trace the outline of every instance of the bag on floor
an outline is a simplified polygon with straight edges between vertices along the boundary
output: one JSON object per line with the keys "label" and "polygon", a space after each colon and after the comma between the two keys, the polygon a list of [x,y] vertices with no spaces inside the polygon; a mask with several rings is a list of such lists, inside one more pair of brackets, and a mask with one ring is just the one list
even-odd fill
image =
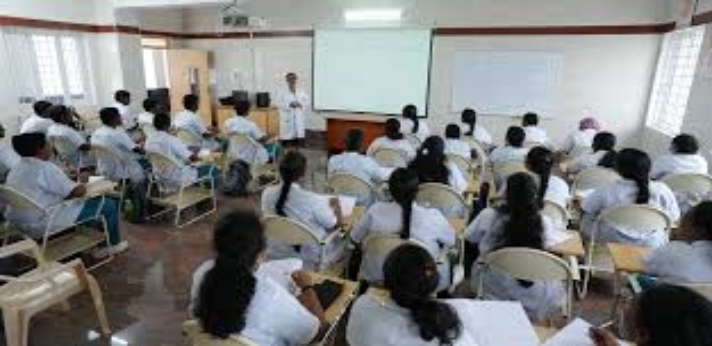
{"label": "bag on floor", "polygon": [[126,220],[132,223],[140,223],[145,220],[147,213],[147,182],[136,183],[128,182],[122,208],[123,213]]}
{"label": "bag on floor", "polygon": [[222,187],[222,193],[227,196],[234,197],[244,197],[248,195],[248,185],[252,178],[249,164],[241,160],[236,160],[231,162],[225,175]]}

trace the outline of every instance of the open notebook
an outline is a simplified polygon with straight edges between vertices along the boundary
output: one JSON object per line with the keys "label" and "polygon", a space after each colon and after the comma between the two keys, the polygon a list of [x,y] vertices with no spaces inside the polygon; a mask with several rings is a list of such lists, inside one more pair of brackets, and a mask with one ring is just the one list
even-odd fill
{"label": "open notebook", "polygon": [[[592,325],[581,319],[576,319],[561,330],[551,338],[544,343],[543,346],[595,346],[595,343],[591,339],[589,335],[589,331]],[[627,344],[619,340],[619,345],[625,345]]]}
{"label": "open notebook", "polygon": [[458,313],[469,315],[462,319],[468,321],[468,325],[474,326],[473,341],[479,346],[493,346],[497,345],[516,346],[534,346],[539,345],[539,340],[533,327],[520,302],[490,301],[476,301],[471,303],[466,311],[458,311]]}

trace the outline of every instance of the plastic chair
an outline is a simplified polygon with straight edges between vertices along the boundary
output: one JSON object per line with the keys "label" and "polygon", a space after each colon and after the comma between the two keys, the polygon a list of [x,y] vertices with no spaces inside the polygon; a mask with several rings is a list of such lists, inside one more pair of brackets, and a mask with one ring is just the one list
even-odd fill
{"label": "plastic chair", "polygon": [[569,215],[568,211],[565,207],[558,204],[552,201],[546,200],[545,199],[542,214],[548,216],[551,220],[557,224],[562,226],[567,227],[569,222]]}
{"label": "plastic chair", "polygon": [[495,179],[498,186],[501,187],[506,181],[508,177],[514,174],[524,172],[528,172],[525,163],[522,161],[505,161],[503,162],[494,162],[492,168]]}
{"label": "plastic chair", "polygon": [[178,129],[176,132],[176,137],[178,138],[188,146],[201,146],[202,140],[202,138],[185,129]]}
{"label": "plastic chair", "polygon": [[453,163],[459,169],[462,174],[464,174],[467,181],[472,181],[473,178],[479,175],[477,163],[474,162],[468,158],[455,154],[447,154],[447,161]]}
{"label": "plastic chair", "polygon": [[260,346],[245,337],[238,335],[232,335],[226,339],[220,339],[204,332],[197,320],[190,320],[183,323],[182,329],[183,333],[189,340],[192,346]]}
{"label": "plastic chair", "polygon": [[268,240],[278,243],[291,246],[318,246],[320,250],[317,267],[321,273],[338,276],[343,272],[344,268],[343,263],[334,263],[327,266],[326,259],[326,252],[329,245],[339,239],[343,236],[342,232],[338,231],[331,232],[321,239],[317,237],[310,227],[300,222],[285,217],[274,215],[265,216],[263,220],[265,230],[265,234]]}
{"label": "plastic chair", "polygon": [[0,248],[0,258],[7,258],[14,255],[29,254],[37,261],[37,268],[18,277],[0,275],[0,280],[6,283],[0,287],[0,309],[2,309],[7,346],[26,346],[28,342],[28,334],[31,316],[61,303],[67,311],[71,308],[67,299],[85,291],[90,293],[101,328],[101,333],[107,337],[111,332],[106,314],[101,290],[94,277],[87,272],[81,260],[77,259],[65,264],[57,262],[46,262],[35,241],[29,240],[25,240]]}
{"label": "plastic chair", "polygon": [[450,186],[438,183],[426,183],[420,185],[416,200],[419,205],[440,210],[444,215],[467,219],[469,212],[467,204],[463,196],[453,189]]}
{"label": "plastic chair", "polygon": [[[403,239],[396,235],[388,235],[384,234],[380,235],[369,236],[363,243],[362,250],[363,251],[362,260],[358,276],[359,280],[364,280],[376,286],[381,286],[384,280],[382,268],[388,255],[395,249],[404,244],[410,243],[420,245],[412,240]],[[373,277],[368,277],[368,272]]]}
{"label": "plastic chair", "polygon": [[130,177],[126,175],[117,174],[115,169],[111,167],[119,167],[123,166],[121,155],[117,151],[112,148],[98,144],[92,143],[91,150],[97,161],[98,169],[98,173],[111,181],[118,183],[120,187],[120,190],[118,194],[119,206],[123,206],[123,201],[125,197],[128,181]]}
{"label": "plastic chair", "polygon": [[622,179],[618,173],[611,169],[600,167],[592,167],[577,174],[572,185],[572,190],[574,195],[579,197],[587,191],[595,190],[597,188],[612,183],[616,182]]}
{"label": "plastic chair", "polygon": [[[109,243],[109,235],[106,221],[100,214],[105,198],[101,197],[101,204],[94,215],[86,220],[69,225],[55,225],[54,221],[61,212],[68,206],[80,202],[76,200],[67,200],[61,203],[45,208],[41,207],[38,203],[28,196],[8,186],[0,186],[0,198],[4,201],[14,210],[30,214],[42,215],[42,219],[46,220],[41,241],[41,256],[50,261],[56,261],[63,260],[93,248],[104,242]],[[91,222],[100,222],[102,227],[101,232],[91,231],[87,232],[87,228],[78,227]],[[9,223],[23,234],[33,234],[33,230],[25,229],[20,225]],[[78,228],[74,231],[52,239],[50,237],[60,232],[72,228]],[[107,259],[94,265],[92,269],[108,262],[114,258],[111,254]]]}
{"label": "plastic chair", "polygon": [[408,163],[406,158],[401,151],[395,149],[385,148],[380,148],[375,151],[372,156],[375,161],[380,165],[384,167],[393,168],[400,168],[407,167]]}
{"label": "plastic chair", "polygon": [[404,138],[408,141],[413,148],[420,148],[422,144],[422,140],[417,136],[414,134],[404,134]]}
{"label": "plastic chair", "polygon": [[[153,168],[153,171],[148,190],[149,201],[167,208],[149,217],[154,218],[175,209],[175,214],[174,225],[179,228],[189,225],[202,218],[211,214],[217,210],[217,201],[214,182],[211,173],[195,180],[188,180],[183,177],[177,187],[177,191],[171,191],[169,182],[164,182],[160,176],[160,172],[181,172],[185,166],[171,158],[159,153],[149,152],[147,156]],[[180,222],[181,213],[185,210],[207,200],[212,201],[212,208],[194,217],[183,223]],[[154,188],[158,190],[158,197],[154,197],[152,193]],[[201,186],[205,184],[209,184],[209,189]],[[211,170],[216,169],[211,166]]]}
{"label": "plastic chair", "polygon": [[[269,164],[269,154],[263,147],[263,146],[252,138],[244,134],[234,133],[229,136],[228,157],[232,160],[238,159],[247,162],[250,166],[251,173],[253,177],[258,177],[264,175],[276,175],[276,168],[274,164]],[[248,157],[236,157],[231,153],[249,153]],[[227,171],[227,167],[223,167],[223,171]],[[230,160],[225,160],[226,166]]]}
{"label": "plastic chair", "polygon": [[[564,312],[564,316],[568,319],[572,318],[573,298],[573,273],[568,263],[560,258],[544,251],[526,248],[507,248],[488,253],[481,262],[484,266],[485,271],[493,269],[506,274],[514,279],[520,280],[540,282],[546,282],[561,281],[565,283],[567,295],[566,304]],[[478,283],[478,292],[484,292],[484,284],[487,275],[480,275]]]}
{"label": "plastic chair", "polygon": [[59,158],[64,164],[65,166],[79,168],[83,167],[83,155],[74,144],[68,138],[60,136],[53,136],[48,138],[49,142],[55,150]]}
{"label": "plastic chair", "polygon": [[354,175],[342,173],[338,173],[330,176],[326,184],[327,192],[331,194],[350,196],[357,198],[359,204],[368,204],[375,198],[375,189],[370,183]]}
{"label": "plastic chair", "polygon": [[703,195],[712,191],[712,176],[704,174],[674,174],[666,177],[662,180],[672,191],[682,193],[693,193]]}

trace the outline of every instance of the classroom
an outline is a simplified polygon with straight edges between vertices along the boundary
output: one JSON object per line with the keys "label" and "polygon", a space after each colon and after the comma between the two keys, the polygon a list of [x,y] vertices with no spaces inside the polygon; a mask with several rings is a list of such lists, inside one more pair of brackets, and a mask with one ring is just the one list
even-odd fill
{"label": "classroom", "polygon": [[15,346],[537,346],[712,346],[712,177],[708,167],[712,146],[712,0],[0,0],[0,256],[0,345]]}

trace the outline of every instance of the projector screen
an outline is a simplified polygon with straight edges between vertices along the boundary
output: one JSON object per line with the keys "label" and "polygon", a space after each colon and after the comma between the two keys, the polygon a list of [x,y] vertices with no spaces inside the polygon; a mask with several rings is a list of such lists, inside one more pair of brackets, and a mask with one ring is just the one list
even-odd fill
{"label": "projector screen", "polygon": [[315,31],[313,69],[314,73],[313,96],[315,109],[323,111],[344,111],[386,114],[399,114],[405,104],[413,104],[417,106],[421,116],[426,115],[427,107],[431,57],[432,31],[424,29],[336,29]]}

